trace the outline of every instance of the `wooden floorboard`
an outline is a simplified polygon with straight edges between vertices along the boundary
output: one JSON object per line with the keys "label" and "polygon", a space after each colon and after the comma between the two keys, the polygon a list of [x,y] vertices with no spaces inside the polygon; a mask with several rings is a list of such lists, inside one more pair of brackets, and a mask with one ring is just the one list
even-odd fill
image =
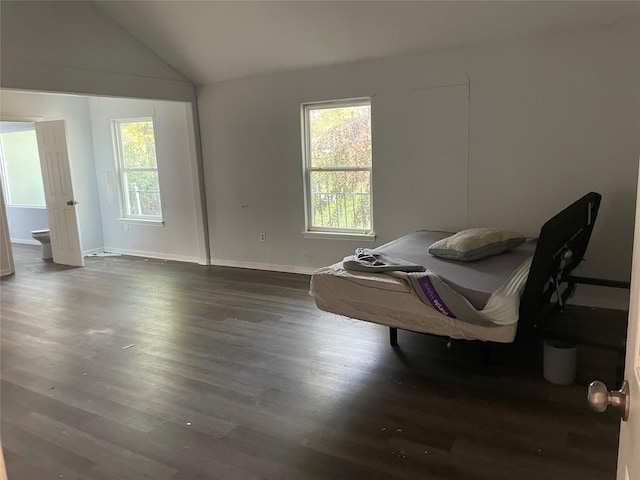
{"label": "wooden floorboard", "polygon": [[[38,247],[15,245],[16,275],[1,278],[0,432],[10,479],[230,479],[234,480],[415,479],[615,479],[618,421],[611,411],[597,416],[586,407],[586,384],[597,377],[613,386],[617,359],[608,349],[580,347],[577,384],[564,387],[546,383],[541,374],[541,346],[534,342],[493,347],[490,364],[485,362],[483,344],[457,341],[449,351],[442,339],[401,331],[397,350],[389,345],[387,328],[318,311],[308,293],[309,276],[188,264],[130,257],[88,257],[84,268],[64,267],[40,260]],[[624,314],[608,313],[606,330],[624,330]],[[571,310],[568,316],[582,326],[581,310]],[[584,318],[593,325],[597,316],[592,312]]]}

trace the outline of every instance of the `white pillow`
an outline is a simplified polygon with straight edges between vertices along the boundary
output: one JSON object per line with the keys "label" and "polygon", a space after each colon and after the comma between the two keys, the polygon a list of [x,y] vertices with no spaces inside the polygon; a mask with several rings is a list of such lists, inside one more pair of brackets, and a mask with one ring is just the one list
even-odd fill
{"label": "white pillow", "polygon": [[504,252],[521,244],[525,241],[525,237],[518,233],[513,231],[490,228],[474,228],[459,232],[451,236],[438,241],[432,244],[429,249],[429,253],[435,256],[447,259],[463,261],[474,261]]}

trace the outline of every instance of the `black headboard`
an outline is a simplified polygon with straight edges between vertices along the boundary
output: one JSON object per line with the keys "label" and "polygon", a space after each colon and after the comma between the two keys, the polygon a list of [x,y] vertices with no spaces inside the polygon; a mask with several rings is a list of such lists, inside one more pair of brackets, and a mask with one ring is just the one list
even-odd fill
{"label": "black headboard", "polygon": [[518,333],[524,333],[520,330],[529,330],[541,322],[545,316],[545,311],[553,294],[556,290],[556,285],[550,279],[555,279],[557,283],[566,281],[569,274],[582,260],[589,242],[601,200],[601,195],[592,191],[566,208],[549,220],[542,226],[525,288],[520,305]]}

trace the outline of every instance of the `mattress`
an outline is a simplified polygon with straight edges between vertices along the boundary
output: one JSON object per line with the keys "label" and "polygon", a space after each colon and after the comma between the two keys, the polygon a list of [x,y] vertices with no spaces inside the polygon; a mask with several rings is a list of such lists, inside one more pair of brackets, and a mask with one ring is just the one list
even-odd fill
{"label": "mattress", "polygon": [[[349,317],[404,329],[463,339],[473,339],[506,343],[514,341],[517,324],[517,303],[526,279],[526,272],[516,289],[515,318],[508,322],[479,324],[444,315],[422,301],[405,273],[375,273],[347,271],[340,262],[333,265],[319,269],[312,276],[310,291],[320,309]],[[503,287],[516,269],[526,263],[534,255],[536,242],[531,240],[508,252],[475,262],[460,262],[436,258],[428,253],[428,248],[433,242],[452,234],[447,232],[418,231],[393,241],[374,250],[420,265],[437,274],[449,287],[474,308],[481,311],[496,302],[491,297]]]}

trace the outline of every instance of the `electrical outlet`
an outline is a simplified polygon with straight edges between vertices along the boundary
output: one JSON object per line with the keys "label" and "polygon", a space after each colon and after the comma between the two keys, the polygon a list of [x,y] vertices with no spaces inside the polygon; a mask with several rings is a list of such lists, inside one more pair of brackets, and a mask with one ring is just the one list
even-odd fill
{"label": "electrical outlet", "polygon": [[264,233],[259,233],[259,241],[262,242],[266,242],[266,234]]}

